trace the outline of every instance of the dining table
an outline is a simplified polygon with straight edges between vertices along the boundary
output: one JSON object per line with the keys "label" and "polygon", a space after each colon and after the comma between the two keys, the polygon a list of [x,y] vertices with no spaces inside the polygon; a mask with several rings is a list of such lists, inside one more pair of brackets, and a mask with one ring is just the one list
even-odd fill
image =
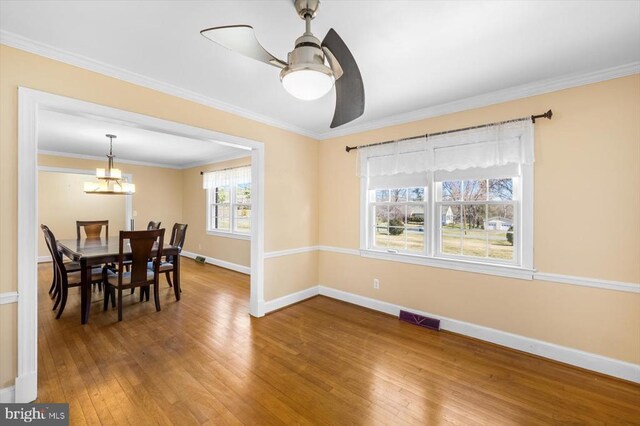
{"label": "dining table", "polygon": [[[68,258],[80,264],[81,272],[81,324],[88,324],[91,301],[91,271],[94,266],[119,262],[119,237],[110,237],[108,238],[89,238],[56,240],[59,250]],[[180,301],[180,248],[164,243],[161,255],[173,258],[173,287],[176,299]],[[131,260],[131,248],[126,239],[123,249],[124,260]],[[151,253],[152,258],[157,254],[157,243],[155,243]]]}

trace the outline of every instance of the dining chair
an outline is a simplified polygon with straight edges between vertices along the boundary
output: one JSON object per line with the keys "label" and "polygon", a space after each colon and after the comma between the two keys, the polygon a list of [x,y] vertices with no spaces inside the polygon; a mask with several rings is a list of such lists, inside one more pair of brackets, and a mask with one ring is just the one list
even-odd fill
{"label": "dining chair", "polygon": [[[42,229],[47,247],[51,256],[52,264],[52,282],[48,293],[51,295],[51,298],[56,298],[59,288],[57,285],[57,276],[55,266],[55,261],[53,258],[53,248],[49,244],[46,233],[45,234],[45,229],[50,229],[45,225],[41,223],[41,229]],[[65,262],[65,267],[68,272],[74,272],[80,270],[80,264],[77,262]],[[56,243],[55,249],[59,251]]]}
{"label": "dining chair", "polygon": [[[151,262],[154,269],[148,269],[147,265],[150,258],[161,258],[164,238],[164,229],[157,230],[137,231],[119,231],[119,252],[117,260],[118,267],[115,272],[107,268],[103,269],[104,281],[106,286],[103,304],[103,309],[107,310],[110,298],[112,306],[117,293],[118,321],[122,321],[122,290],[140,287],[149,287],[153,285],[156,311],[160,311],[160,304],[158,288],[159,262]],[[131,249],[131,260],[130,271],[124,271],[125,255],[124,251],[126,239]],[[157,244],[157,250],[155,256],[151,256],[155,244]]]}
{"label": "dining chair", "polygon": [[[161,222],[160,221],[158,222],[150,221],[147,226],[147,230],[155,230],[160,229]],[[126,271],[129,271],[130,266],[131,262],[132,261],[128,260],[124,262],[123,262]],[[133,294],[135,289],[136,288],[132,288],[131,290],[131,294]]]}
{"label": "dining chair", "polygon": [[[175,256],[179,256],[185,241],[186,236],[186,232],[188,225],[186,224],[175,223],[173,227],[170,241],[170,245],[178,247],[178,254]],[[164,273],[166,277],[168,283],[171,288],[173,285],[170,276],[174,268],[175,258],[173,255],[168,257],[163,261],[161,261],[159,269],[160,273]],[[149,267],[150,269],[152,266],[150,262]]]}
{"label": "dining chair", "polygon": [[[63,260],[62,254],[57,248],[56,238],[50,229],[46,225],[41,225],[45,238],[48,247],[53,260],[54,266],[56,293],[56,300],[54,304],[53,310],[58,309],[56,319],[60,318],[65,308],[68,296],[68,289],[72,287],[76,287],[81,285],[81,273],[80,269],[73,271],[68,270],[66,264]],[[91,271],[91,284],[100,284],[103,280],[103,270],[99,267],[94,267]]]}
{"label": "dining chair", "polygon": [[97,220],[93,221],[76,221],[77,237],[78,240],[81,239],[81,229],[84,229],[85,234],[87,239],[100,238],[102,233],[102,229],[105,228],[105,238],[109,239],[108,238],[109,234],[109,220]]}

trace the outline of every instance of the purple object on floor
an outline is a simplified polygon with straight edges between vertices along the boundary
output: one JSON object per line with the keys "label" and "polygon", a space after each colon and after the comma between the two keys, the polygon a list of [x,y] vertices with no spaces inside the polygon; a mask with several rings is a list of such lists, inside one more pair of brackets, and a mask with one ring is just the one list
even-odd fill
{"label": "purple object on floor", "polygon": [[440,327],[440,320],[423,316],[409,312],[401,310],[399,315],[399,319],[403,321],[423,327],[439,331]]}

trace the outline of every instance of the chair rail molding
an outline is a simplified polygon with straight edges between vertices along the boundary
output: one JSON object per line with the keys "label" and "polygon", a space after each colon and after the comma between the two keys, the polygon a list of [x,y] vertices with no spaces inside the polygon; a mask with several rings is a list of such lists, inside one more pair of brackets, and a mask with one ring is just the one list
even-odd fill
{"label": "chair rail molding", "polygon": [[18,293],[14,291],[12,292],[6,292],[0,293],[0,305],[17,303],[18,301]]}

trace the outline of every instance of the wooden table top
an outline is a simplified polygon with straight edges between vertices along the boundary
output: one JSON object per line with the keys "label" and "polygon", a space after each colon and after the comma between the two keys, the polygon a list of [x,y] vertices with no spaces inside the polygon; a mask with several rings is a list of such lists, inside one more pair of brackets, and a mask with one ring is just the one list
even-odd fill
{"label": "wooden table top", "polygon": [[[64,253],[75,259],[84,258],[99,258],[117,256],[119,253],[119,237],[108,237],[110,238],[82,239],[69,239],[57,240],[57,243]],[[178,253],[178,248],[165,243],[163,246],[163,253],[171,255]],[[126,239],[123,248],[124,253],[131,253],[131,249],[129,244]],[[156,249],[157,243],[152,251],[153,254]]]}

